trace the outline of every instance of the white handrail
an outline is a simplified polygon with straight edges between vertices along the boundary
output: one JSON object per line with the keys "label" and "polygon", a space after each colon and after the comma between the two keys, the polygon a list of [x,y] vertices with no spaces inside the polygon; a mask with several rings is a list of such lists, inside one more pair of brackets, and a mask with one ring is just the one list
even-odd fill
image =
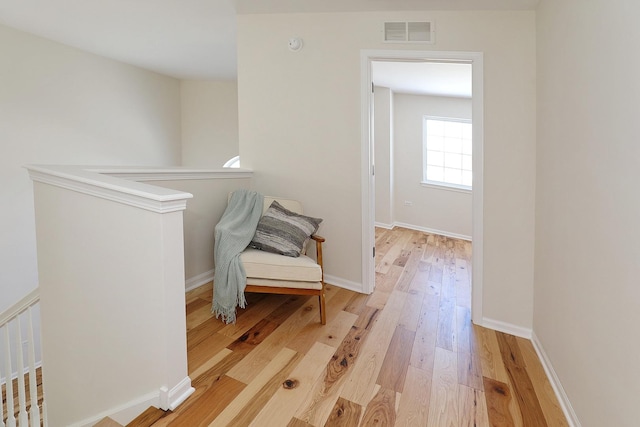
{"label": "white handrail", "polygon": [[36,288],[0,315],[0,327],[4,325],[9,321],[28,309],[31,306],[38,302],[40,297],[38,288]]}

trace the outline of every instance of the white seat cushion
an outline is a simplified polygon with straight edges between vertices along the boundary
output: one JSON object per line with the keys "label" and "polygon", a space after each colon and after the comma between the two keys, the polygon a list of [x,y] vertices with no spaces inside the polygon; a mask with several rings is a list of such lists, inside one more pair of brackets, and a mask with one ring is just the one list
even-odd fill
{"label": "white seat cushion", "polygon": [[322,271],[319,265],[312,259],[305,255],[301,255],[295,258],[263,251],[251,248],[247,248],[240,257],[246,272],[247,278],[257,278],[275,280],[307,282],[322,282]]}
{"label": "white seat cushion", "polygon": [[291,281],[275,280],[254,278],[248,277],[247,282],[248,285],[263,286],[273,288],[286,288],[303,289],[307,289],[322,290],[322,282]]}

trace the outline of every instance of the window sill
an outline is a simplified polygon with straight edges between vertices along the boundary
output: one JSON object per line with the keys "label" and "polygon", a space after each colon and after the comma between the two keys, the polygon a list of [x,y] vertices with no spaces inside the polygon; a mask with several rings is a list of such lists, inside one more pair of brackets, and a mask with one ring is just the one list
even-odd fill
{"label": "window sill", "polygon": [[472,187],[463,186],[459,186],[452,184],[430,181],[422,181],[420,186],[431,188],[450,191],[463,193],[468,194],[472,194]]}

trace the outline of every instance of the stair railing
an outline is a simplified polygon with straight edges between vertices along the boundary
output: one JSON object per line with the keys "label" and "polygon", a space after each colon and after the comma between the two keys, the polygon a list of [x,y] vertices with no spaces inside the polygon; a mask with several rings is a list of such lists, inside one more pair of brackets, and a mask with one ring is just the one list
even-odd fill
{"label": "stair railing", "polygon": [[[2,392],[0,388],[0,427],[38,427],[42,425],[47,426],[45,402],[43,398],[41,409],[38,400],[38,388],[36,358],[36,342],[34,338],[34,328],[33,311],[38,306],[40,297],[38,287],[0,315],[0,338],[4,352],[0,356],[0,360],[4,359],[3,363],[0,363],[0,378],[4,377],[4,385],[6,408],[6,414],[3,415]],[[25,370],[25,356],[24,351],[25,343],[27,352],[27,367]],[[27,399],[27,389],[24,376],[28,377],[28,388],[29,396]],[[26,326],[26,334],[21,330]],[[14,399],[17,390],[17,403]],[[15,414],[18,414],[17,421]]]}

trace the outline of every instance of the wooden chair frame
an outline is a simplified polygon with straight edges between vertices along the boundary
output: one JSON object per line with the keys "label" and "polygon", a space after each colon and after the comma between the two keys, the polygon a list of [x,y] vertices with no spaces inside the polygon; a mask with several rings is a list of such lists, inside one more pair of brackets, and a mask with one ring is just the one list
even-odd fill
{"label": "wooden chair frame", "polygon": [[326,239],[318,235],[312,235],[311,237],[316,243],[316,263],[320,266],[322,273],[321,283],[323,288],[319,289],[311,289],[283,287],[275,287],[252,285],[250,283],[251,278],[247,278],[247,283],[245,288],[245,292],[264,293],[295,295],[317,295],[319,299],[320,320],[322,325],[326,324],[325,291],[324,273],[322,251],[322,244]]}

